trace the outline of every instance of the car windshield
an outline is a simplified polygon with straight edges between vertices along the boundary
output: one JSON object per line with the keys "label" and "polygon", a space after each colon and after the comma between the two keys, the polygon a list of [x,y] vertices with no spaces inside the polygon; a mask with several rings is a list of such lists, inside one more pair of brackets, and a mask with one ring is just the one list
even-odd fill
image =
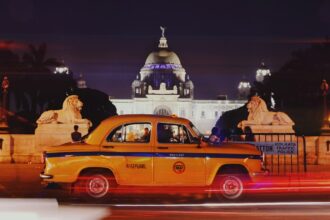
{"label": "car windshield", "polygon": [[191,122],[190,121],[190,125],[193,130],[198,136],[199,137],[203,137],[203,134],[198,130],[196,126],[193,126],[195,125]]}

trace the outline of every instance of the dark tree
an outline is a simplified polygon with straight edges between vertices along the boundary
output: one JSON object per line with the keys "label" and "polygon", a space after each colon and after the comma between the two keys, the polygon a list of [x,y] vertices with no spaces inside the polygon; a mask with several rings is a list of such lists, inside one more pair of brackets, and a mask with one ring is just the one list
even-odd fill
{"label": "dark tree", "polygon": [[320,90],[320,85],[323,79],[330,80],[330,41],[326,40],[325,42],[312,45],[308,48],[292,52],[292,58],[280,68],[280,70],[274,73],[272,79],[271,84],[276,96],[277,106],[283,111],[287,112],[296,124],[295,128],[298,133],[310,135],[318,135],[322,122],[322,102]]}
{"label": "dark tree", "polygon": [[44,43],[40,44],[42,45],[36,46],[30,44],[28,47],[30,51],[23,54],[23,63],[26,67],[34,72],[49,72],[51,71],[50,67],[58,66],[62,64],[55,58],[46,58],[47,50],[47,45]]}
{"label": "dark tree", "polygon": [[[55,58],[47,58],[47,48],[46,44],[42,44],[39,46],[29,45],[29,52],[24,53],[21,61],[17,55],[7,50],[0,50],[0,70],[8,76],[10,82],[9,95],[11,99],[10,103],[14,103],[15,104],[10,106],[9,124],[13,133],[30,133],[34,131],[35,125],[35,120],[39,117],[42,112],[50,107],[71,90],[73,90],[76,84],[71,74],[54,74],[51,68],[61,64]],[[0,75],[1,80],[4,74]],[[4,61],[2,65],[1,60],[5,60]]]}
{"label": "dark tree", "polygon": [[240,108],[228,111],[224,113],[223,114],[217,121],[215,126],[219,128],[221,137],[222,138],[226,137],[227,138],[233,135],[236,135],[242,133],[241,129],[237,127],[238,123],[243,120],[245,120],[248,116],[248,112],[245,104],[244,106],[240,107]]}
{"label": "dark tree", "polygon": [[272,77],[273,76],[265,76],[263,81],[262,82],[254,81],[250,93],[251,94],[247,97],[250,98],[256,95],[263,99],[266,103],[269,110],[272,106],[271,99],[273,91],[272,84],[271,85]]}
{"label": "dark tree", "polygon": [[82,116],[92,121],[93,125],[92,129],[94,129],[103,120],[111,116],[117,115],[117,112],[116,108],[109,99],[108,95],[98,90],[87,88],[83,89],[76,89],[75,91],[71,92],[72,96],[74,94],[79,96],[79,98],[84,104],[82,111]]}
{"label": "dark tree", "polygon": [[21,65],[19,55],[18,55],[7,49],[0,49],[0,71],[3,72],[8,72],[17,71],[20,69]]}

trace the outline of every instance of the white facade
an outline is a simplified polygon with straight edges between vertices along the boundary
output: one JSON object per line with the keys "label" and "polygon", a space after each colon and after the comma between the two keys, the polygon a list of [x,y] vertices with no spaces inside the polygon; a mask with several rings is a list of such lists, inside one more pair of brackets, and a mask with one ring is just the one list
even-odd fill
{"label": "white facade", "polygon": [[116,106],[118,114],[147,114],[170,115],[174,114],[180,117],[186,118],[192,121],[202,133],[209,134],[212,128],[223,112],[238,108],[245,104],[245,100],[194,100],[194,87],[193,82],[189,79],[189,75],[185,71],[177,55],[168,49],[167,39],[164,36],[164,29],[157,51],[150,53],[143,67],[132,84],[132,99],[111,99],[112,103]]}
{"label": "white facade", "polygon": [[238,108],[245,104],[246,101],[240,100],[205,100],[181,99],[176,96],[170,95],[160,95],[159,97],[155,97],[126,99],[113,99],[111,100],[117,109],[117,114],[160,114],[164,115],[169,114],[169,115],[174,114],[180,117],[187,118],[192,121],[201,132],[205,134],[209,134],[212,128],[223,112]]}

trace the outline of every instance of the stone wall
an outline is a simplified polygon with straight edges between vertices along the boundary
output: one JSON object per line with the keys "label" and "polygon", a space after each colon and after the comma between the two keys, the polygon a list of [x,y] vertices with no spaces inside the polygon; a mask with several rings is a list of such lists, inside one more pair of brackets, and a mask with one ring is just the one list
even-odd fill
{"label": "stone wall", "polygon": [[40,153],[37,152],[35,146],[35,136],[33,135],[21,135],[1,134],[0,138],[3,139],[2,145],[2,149],[0,149],[0,162],[3,163],[40,163]]}
{"label": "stone wall", "polygon": [[12,162],[13,158],[12,157],[14,148],[12,142],[13,144],[12,137],[13,136],[6,134],[1,134],[0,137],[0,162],[4,163],[8,163]]}
{"label": "stone wall", "polygon": [[[41,155],[45,147],[50,146],[55,146],[70,142],[71,142],[71,132],[73,132],[73,124],[45,124],[40,126],[36,130],[35,135],[27,135],[5,134],[1,134],[0,137],[3,141],[0,150],[0,163],[41,163]],[[78,131],[85,135],[88,133],[88,128],[89,128],[87,124],[80,124]]]}
{"label": "stone wall", "polygon": [[317,149],[318,155],[317,153],[318,159],[317,164],[324,165],[329,165],[330,163],[330,135],[328,136],[320,136],[317,142]]}
{"label": "stone wall", "polygon": [[36,144],[35,135],[11,135],[13,152],[12,157],[15,163],[40,163],[41,161],[41,152],[37,151],[36,146]]}
{"label": "stone wall", "polygon": [[[73,131],[74,124],[39,124],[35,132],[35,142],[36,150],[40,152],[44,151],[43,150],[43,147],[50,146],[55,146],[70,142],[72,141],[71,136],[71,134]],[[79,128],[78,130],[82,135],[83,136],[87,134],[88,133],[89,125],[87,124],[79,124]]]}

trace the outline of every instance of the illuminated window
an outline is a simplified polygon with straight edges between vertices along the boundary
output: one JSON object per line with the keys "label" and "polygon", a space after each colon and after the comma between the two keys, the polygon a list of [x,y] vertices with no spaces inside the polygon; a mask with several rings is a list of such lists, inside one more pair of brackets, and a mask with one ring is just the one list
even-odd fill
{"label": "illuminated window", "polygon": [[150,141],[151,128],[151,124],[149,123],[137,123],[135,124],[130,124],[122,125],[113,130],[107,138],[107,142],[116,142],[135,143],[145,143]]}
{"label": "illuminated window", "polygon": [[185,117],[185,110],[181,110],[180,115],[180,116]]}
{"label": "illuminated window", "polygon": [[154,110],[154,114],[157,115],[171,115],[172,113],[170,109],[168,109],[170,108],[164,105],[160,106],[159,106]]}
{"label": "illuminated window", "polygon": [[193,139],[192,136],[185,126],[176,124],[171,124],[159,123],[157,126],[157,141],[160,143],[169,143],[188,144],[193,143]]}
{"label": "illuminated window", "polygon": [[184,95],[189,95],[190,94],[190,90],[188,89],[184,89]]}

